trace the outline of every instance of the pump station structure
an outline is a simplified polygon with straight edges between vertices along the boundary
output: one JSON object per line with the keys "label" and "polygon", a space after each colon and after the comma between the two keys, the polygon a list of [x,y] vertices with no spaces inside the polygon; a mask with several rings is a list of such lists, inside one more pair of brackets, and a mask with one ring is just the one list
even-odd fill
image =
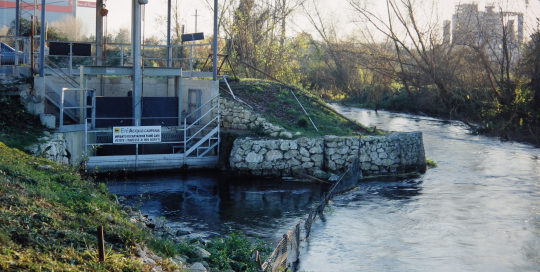
{"label": "pump station structure", "polygon": [[[77,164],[83,161],[88,170],[108,171],[121,170],[139,171],[217,166],[219,154],[220,132],[219,82],[217,76],[217,58],[212,58],[213,64],[212,72],[193,71],[191,64],[189,71],[183,71],[181,67],[173,67],[172,48],[182,46],[212,46],[213,56],[217,56],[217,0],[214,0],[214,30],[212,43],[205,44],[171,45],[171,0],[168,1],[167,46],[166,67],[144,67],[141,58],[141,6],[147,4],[149,0],[132,0],[131,19],[132,23],[131,44],[124,46],[132,49],[130,56],[124,57],[122,50],[121,66],[104,66],[103,45],[102,41],[104,8],[102,0],[96,0],[96,39],[94,43],[57,42],[45,40],[44,24],[41,24],[41,34],[31,39],[39,40],[39,53],[33,50],[34,41],[28,41],[29,37],[13,36],[0,38],[4,41],[13,39],[17,50],[23,45],[14,63],[0,67],[2,73],[35,75],[33,95],[38,98],[31,111],[41,115],[44,123],[62,133],[69,142],[71,156],[70,163]],[[59,68],[47,64],[45,60],[62,51],[68,52],[62,56],[69,60],[69,67]],[[91,54],[93,65],[73,68],[72,59],[86,54]],[[41,12],[41,21],[46,21],[44,8]],[[124,66],[128,58],[133,66]],[[189,56],[188,62],[193,64],[193,55]],[[46,41],[50,45],[46,51]],[[41,0],[44,7],[46,0]],[[30,60],[37,60],[29,65]]]}

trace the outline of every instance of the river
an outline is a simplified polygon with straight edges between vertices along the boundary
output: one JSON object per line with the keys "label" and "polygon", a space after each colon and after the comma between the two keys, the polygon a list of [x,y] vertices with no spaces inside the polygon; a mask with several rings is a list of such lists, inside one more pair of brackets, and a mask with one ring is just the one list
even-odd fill
{"label": "river", "polygon": [[[467,128],[458,122],[381,111],[377,112],[354,108],[334,106],[341,113],[364,124],[391,131],[423,131],[426,157],[439,165],[418,178],[398,181],[378,181],[362,182],[357,190],[334,198],[326,212],[325,221],[317,220],[313,225],[310,238],[303,245],[298,271],[540,271],[540,150],[521,143],[501,142],[496,139],[468,134]],[[229,180],[212,173],[129,178],[129,181],[106,183],[111,192],[125,196],[134,204],[139,203],[142,212],[155,218],[164,217],[169,225],[191,234],[206,237],[223,234],[230,230],[241,230],[251,235],[256,235],[274,245],[283,234],[304,216],[324,189],[318,185],[276,180]]]}

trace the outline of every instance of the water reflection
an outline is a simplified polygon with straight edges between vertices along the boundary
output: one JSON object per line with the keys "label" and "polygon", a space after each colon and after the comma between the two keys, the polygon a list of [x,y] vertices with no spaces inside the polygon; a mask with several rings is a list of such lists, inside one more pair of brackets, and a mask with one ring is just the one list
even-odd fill
{"label": "water reflection", "polygon": [[164,217],[170,226],[192,236],[207,238],[228,233],[231,230],[240,230],[249,235],[256,235],[271,243],[277,242],[281,236],[303,216],[319,198],[326,186],[316,184],[292,182],[284,180],[260,179],[256,180],[228,179],[220,177],[218,173],[205,174],[200,172],[186,175],[140,176],[130,178],[126,181],[106,183],[110,192],[127,198],[127,204],[139,207],[142,212],[152,218]]}

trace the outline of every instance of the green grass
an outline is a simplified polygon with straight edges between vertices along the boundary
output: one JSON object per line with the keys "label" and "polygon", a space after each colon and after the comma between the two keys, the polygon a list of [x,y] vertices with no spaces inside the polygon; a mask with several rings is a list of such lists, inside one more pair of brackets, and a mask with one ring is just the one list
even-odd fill
{"label": "green grass", "polygon": [[272,249],[267,246],[263,241],[257,239],[253,242],[240,232],[232,232],[226,237],[222,237],[216,238],[207,243],[207,250],[212,254],[209,263],[221,270],[248,271],[257,271],[257,264],[252,261],[252,256],[259,250],[262,262],[271,253]]}
{"label": "green grass", "polygon": [[33,115],[25,111],[24,107],[20,103],[19,99],[8,97],[0,97],[0,141],[10,147],[22,150],[26,147],[38,142],[40,137],[43,137],[43,131],[48,131],[41,124],[38,116]]}
{"label": "green grass", "polygon": [[[313,99],[320,100],[320,99],[312,97],[306,92],[295,87],[275,82],[249,79],[244,79],[240,81],[232,83],[230,85],[235,94],[250,105],[254,107],[256,112],[262,114],[269,122],[282,127],[291,132],[300,132],[301,136],[310,137],[320,137],[325,135],[348,136],[358,136],[361,131],[348,120],[337,115],[328,109],[313,101]],[[302,108],[306,109],[307,115]],[[297,101],[294,95],[299,99]]]}
{"label": "green grass", "polygon": [[[0,142],[0,271],[148,271],[150,267],[130,258],[133,254],[136,245],[145,245],[157,255],[164,257],[186,256],[193,259],[193,245],[186,243],[175,243],[154,238],[147,229],[133,224],[129,221],[129,216],[116,202],[116,196],[108,192],[105,185],[84,179],[72,168],[57,164],[41,158],[36,158],[11,148]],[[214,250],[216,243],[207,249],[216,254],[208,261],[211,266],[218,267],[220,260],[226,259],[238,264],[236,267],[252,266],[244,256],[239,259],[237,252],[249,252],[261,248],[260,243],[244,243],[248,239],[240,234],[234,234],[233,238],[225,237],[223,241],[233,240],[226,245],[227,250]],[[97,242],[97,226],[104,226],[107,257],[104,263],[98,263]],[[168,272],[175,269],[165,259],[159,265]]]}
{"label": "green grass", "polygon": [[[103,185],[84,180],[72,169],[41,158],[35,158],[15,149],[8,148],[5,144],[0,143],[0,235],[3,246],[0,255],[0,270],[12,271],[23,270],[49,271],[58,270],[78,270],[121,271],[125,269],[139,272],[143,265],[126,258],[119,258],[120,255],[131,254],[131,247],[137,243],[151,238],[148,233],[128,222],[127,216],[114,202],[115,197],[107,192]],[[103,265],[97,262],[97,247],[96,228],[101,225],[105,226],[106,246],[111,257]]]}

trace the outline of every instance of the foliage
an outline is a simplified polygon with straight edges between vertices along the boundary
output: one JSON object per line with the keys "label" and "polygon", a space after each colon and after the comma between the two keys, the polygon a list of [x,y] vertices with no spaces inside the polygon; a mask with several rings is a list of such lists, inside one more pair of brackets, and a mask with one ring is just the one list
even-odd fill
{"label": "foliage", "polygon": [[[85,180],[72,169],[41,158],[31,157],[18,150],[9,148],[0,141],[0,271],[149,271],[151,267],[132,258],[136,245],[146,245],[155,253],[165,257],[183,255],[195,257],[193,252],[194,246],[186,243],[176,243],[166,240],[155,239],[147,229],[133,224],[129,221],[128,216],[116,203],[116,196],[109,194],[104,184]],[[106,262],[98,263],[97,242],[97,226],[104,226],[105,234]],[[243,252],[252,248],[262,248],[261,243],[254,246],[232,241],[228,246],[228,250]],[[157,265],[168,271],[175,269],[165,259]],[[231,248],[236,245],[248,248]],[[237,263],[245,261],[243,256]]]}
{"label": "foliage", "polygon": [[233,58],[232,62],[237,74],[242,77],[265,78],[269,75],[275,78],[295,84],[299,82],[303,75],[299,70],[301,60],[307,52],[307,40],[303,34],[290,38],[286,36],[286,31],[296,9],[301,1],[294,0],[290,1],[276,1],[275,4],[263,1],[242,0],[238,1],[230,1],[224,4],[221,18],[221,27],[226,36],[227,42],[224,47],[224,52]]}
{"label": "foliage", "polygon": [[[57,29],[52,27],[48,28],[47,37],[48,40],[64,41],[68,41],[68,36],[64,33]],[[30,36],[32,27],[31,21],[23,18],[19,19],[19,36]],[[15,36],[15,28],[16,20],[12,20],[9,26],[8,35]],[[41,25],[41,22],[38,20],[35,25],[35,34],[39,34]]]}
{"label": "foliage", "polygon": [[208,263],[221,270],[248,271],[257,271],[257,265],[252,257],[256,254],[257,250],[263,260],[270,254],[272,249],[267,246],[262,240],[256,238],[253,243],[245,235],[240,232],[232,232],[226,237],[215,238],[206,244],[206,249],[212,254]]}
{"label": "foliage", "polygon": [[[41,124],[39,117],[26,112],[19,100],[6,96],[4,97],[0,97],[0,140],[8,146],[22,150],[31,144],[38,142],[38,139],[43,136],[43,131],[46,130]],[[5,86],[0,86],[0,93],[9,89]]]}
{"label": "foliage", "polygon": [[428,169],[434,168],[437,168],[438,166],[438,164],[434,161],[428,159],[427,158],[426,163]]}
{"label": "foliage", "polygon": [[308,126],[309,122],[309,120],[305,117],[301,117],[298,121],[298,126],[302,128],[306,128]]}
{"label": "foliage", "polygon": [[[149,237],[148,233],[130,223],[127,217],[113,201],[113,197],[100,185],[84,180],[69,167],[56,164],[44,159],[31,157],[16,149],[11,149],[0,142],[0,238],[3,244],[0,254],[0,270],[10,271],[15,270],[88,270],[105,271],[140,270],[143,265],[127,258],[119,258],[120,254],[130,254],[130,246]],[[106,246],[110,257],[103,265],[97,262],[97,246],[96,227],[104,224],[106,235]]]}

